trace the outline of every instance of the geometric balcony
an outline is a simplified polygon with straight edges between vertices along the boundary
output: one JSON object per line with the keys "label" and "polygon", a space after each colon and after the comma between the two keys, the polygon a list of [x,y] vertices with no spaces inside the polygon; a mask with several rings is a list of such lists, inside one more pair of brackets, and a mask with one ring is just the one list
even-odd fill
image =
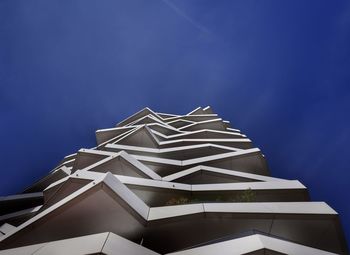
{"label": "geometric balcony", "polygon": [[241,131],[230,126],[229,121],[223,120],[208,107],[200,107],[184,115],[157,113],[147,107],[119,123],[115,127],[96,131],[97,147],[81,150],[64,158],[52,171],[19,194],[0,198],[0,254],[140,254],[205,255],[228,254],[347,254],[347,249],[338,214],[324,202],[310,201],[307,188],[297,180],[287,180],[270,176],[266,158]]}

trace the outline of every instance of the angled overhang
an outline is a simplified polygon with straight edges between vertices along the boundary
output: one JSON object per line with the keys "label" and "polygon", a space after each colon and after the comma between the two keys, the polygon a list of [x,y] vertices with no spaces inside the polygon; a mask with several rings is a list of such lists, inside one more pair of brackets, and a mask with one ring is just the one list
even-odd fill
{"label": "angled overhang", "polygon": [[[79,207],[79,203],[86,194],[98,193],[99,190],[104,190],[103,194],[109,194],[118,197],[124,206],[117,206],[116,214],[112,217],[117,217],[119,209],[124,212],[124,216],[119,216],[121,220],[129,221],[121,231],[119,228],[119,222],[113,229],[115,233],[121,234],[129,238],[136,238],[139,236],[134,233],[135,228],[141,230],[147,222],[157,222],[166,220],[170,223],[176,218],[179,223],[182,221],[180,217],[187,217],[191,215],[196,215],[202,217],[209,214],[216,218],[220,219],[224,215],[231,214],[230,218],[224,218],[225,224],[236,214],[240,219],[245,214],[249,219],[256,217],[259,219],[263,214],[267,219],[271,219],[279,215],[295,215],[299,217],[302,215],[321,215],[327,218],[337,215],[336,212],[329,207],[324,203],[317,202],[279,203],[203,203],[173,206],[157,207],[149,207],[123,184],[115,177],[111,174],[107,173],[103,177],[91,182],[83,187],[35,216],[1,238],[1,248],[6,248],[11,247],[11,241],[17,238],[16,242],[25,245],[33,241],[33,235],[38,238],[37,242],[47,241],[51,241],[47,235],[40,237],[42,223],[46,221],[46,231],[52,231],[59,236],[64,232],[64,234],[79,235],[80,231],[97,231],[101,229],[98,213],[95,208],[92,212],[87,208],[96,204],[99,210],[105,211],[110,210],[120,202],[113,201],[109,208],[99,204],[102,198],[106,200],[106,196],[98,196],[94,200],[89,202],[90,206],[81,211],[83,207]],[[62,230],[59,234],[59,217],[64,217],[64,210],[70,214],[64,218],[63,222],[67,221],[70,222],[70,231]],[[81,219],[72,221],[74,214],[74,210],[69,212],[69,208],[73,206],[80,210]],[[96,227],[91,226],[81,229],[91,217],[95,217]],[[31,238],[25,237],[27,228],[31,229]],[[105,190],[101,184],[105,184],[112,193]],[[184,220],[189,228],[192,223]],[[94,213],[87,218],[84,215],[84,210],[87,215]],[[152,226],[149,224],[149,231],[152,231]],[[130,208],[125,211],[120,208]],[[73,224],[80,224],[78,227]],[[134,220],[130,220],[131,215]]]}
{"label": "angled overhang", "polygon": [[[60,239],[61,236],[65,236],[74,237],[88,232],[93,233],[101,229],[113,228],[123,235],[128,238],[136,238],[140,235],[139,231],[148,219],[149,207],[116,178],[112,174],[106,173],[100,178],[89,183],[38,214],[0,238],[0,248],[9,247],[13,246],[14,239],[16,244],[27,245],[33,243],[50,241]],[[104,222],[108,219],[117,218],[125,222],[112,223],[113,221]],[[53,237],[46,233],[55,233]],[[93,219],[96,224],[89,224]]]}
{"label": "angled overhang", "polygon": [[135,146],[131,146],[116,144],[107,144],[104,148],[108,151],[113,151],[117,152],[122,151],[126,151],[130,154],[136,155],[151,156],[162,158],[184,159],[188,159],[198,157],[210,156],[226,152],[240,151],[241,149],[219,145],[208,143],[204,143],[202,144],[192,145],[175,147],[167,148],[159,148],[161,149]]}
{"label": "angled overhang", "polygon": [[10,213],[6,214],[0,216],[0,224],[9,223],[13,224],[14,225],[18,225],[24,222],[29,219],[33,216],[39,211],[42,206],[42,205],[38,206],[37,206],[25,209]]}
{"label": "angled overhang", "polygon": [[163,119],[159,116],[149,108],[147,107],[134,114],[124,120],[120,122],[116,125],[117,127],[124,126],[125,126],[132,122],[136,121],[141,118],[148,115],[152,115],[154,117],[159,120],[161,120]]}
{"label": "angled overhang", "polygon": [[0,255],[37,255],[60,254],[68,254],[81,255],[94,254],[117,255],[122,254],[145,255],[161,255],[115,234],[110,232],[101,233],[67,239],[43,243],[0,251]]}
{"label": "angled overhang", "polygon": [[245,135],[238,132],[232,132],[215,130],[205,129],[198,130],[190,132],[181,133],[170,135],[166,135],[162,133],[156,131],[151,127],[150,127],[152,132],[168,140],[176,139],[185,137],[188,138],[209,138],[213,139],[218,138],[246,138],[246,136]]}
{"label": "angled overhang", "polygon": [[104,144],[105,142],[109,142],[113,140],[113,139],[117,139],[120,136],[124,135],[134,129],[136,127],[119,127],[115,128],[101,129],[95,132],[96,136],[96,140],[98,145]]}
{"label": "angled overhang", "polygon": [[198,114],[194,115],[195,114],[191,115],[186,115],[171,117],[164,119],[163,120],[163,121],[168,123],[173,121],[176,120],[180,119],[187,120],[195,122],[199,122],[204,121],[216,119],[218,118],[218,115],[216,114]]}
{"label": "angled overhang", "polygon": [[239,171],[252,173],[257,174],[268,175],[267,165],[263,156],[258,148],[254,148],[252,149],[248,149],[208,156],[189,159],[183,160],[178,160],[155,157],[146,156],[138,155],[131,155],[138,160],[142,162],[160,175],[165,176],[180,171],[184,170],[184,169],[198,164],[222,168],[230,169],[234,169]]}
{"label": "angled overhang", "polygon": [[117,153],[105,151],[99,151],[88,149],[83,149],[79,150],[79,155],[82,155],[85,161],[89,162],[89,164],[83,163],[79,165],[79,156],[74,171],[75,172],[78,170],[92,171],[99,172],[106,172],[110,171],[114,174],[126,175],[140,177],[155,179],[162,179],[159,175],[149,168],[124,151],[121,151]]}
{"label": "angled overhang", "polygon": [[151,208],[148,216],[148,220],[152,221],[194,214],[215,213],[246,214],[273,214],[280,215],[284,214],[307,215],[321,215],[334,216],[338,214],[324,202],[281,202],[271,203],[261,202],[259,203],[205,203],[181,205],[158,207]]}
{"label": "angled overhang", "polygon": [[[199,164],[217,167],[226,166],[226,169],[235,169],[240,171],[267,175],[267,168],[265,160],[263,156],[258,148],[252,148],[254,149],[241,150],[228,152],[202,157],[183,160],[176,160],[172,159],[139,155],[134,154],[128,155],[125,151],[115,152],[101,151],[85,149],[80,149],[74,168],[74,172],[79,169],[92,169],[105,163],[116,157],[122,156],[123,158],[127,159],[149,176],[154,179],[160,178],[159,175],[162,176],[172,174],[171,171],[187,168],[195,164]],[[197,147],[186,147],[192,150]],[[159,165],[156,169],[152,165]],[[157,150],[153,151],[157,154]],[[225,147],[218,147],[221,149]],[[110,147],[113,148],[112,144]],[[167,151],[171,152],[172,150]]]}
{"label": "angled overhang", "polygon": [[183,127],[179,128],[179,130],[184,131],[192,131],[204,129],[210,129],[224,131],[226,130],[226,126],[221,118],[216,118],[218,119],[214,119],[208,120],[192,123]]}
{"label": "angled overhang", "polygon": [[[171,135],[169,140],[168,136],[153,130],[149,125],[140,125],[130,130],[99,145],[100,146],[104,145],[108,142],[109,143],[120,144],[153,148],[162,147],[167,147],[175,145],[178,143],[196,144],[197,143],[216,143],[224,145],[236,147],[244,149],[251,148],[251,140],[247,138],[243,135],[238,134],[237,132],[232,132],[233,136],[239,138],[208,138],[204,137],[198,138],[181,139],[181,137],[175,137],[180,139],[171,139],[174,138]],[[208,130],[204,129],[199,131],[203,132]],[[213,133],[220,134],[217,132],[211,132]]]}
{"label": "angled overhang", "polygon": [[0,216],[6,214],[7,214],[32,207],[41,205],[43,202],[43,193],[41,192],[36,192],[34,193],[27,193],[15,195],[7,196],[0,197]]}
{"label": "angled overhang", "polygon": [[[147,204],[150,206],[162,206],[166,205],[168,200],[184,197],[195,199],[197,203],[210,198],[214,199],[220,197],[221,201],[231,202],[239,195],[249,190],[253,191],[255,201],[308,201],[308,194],[304,185],[297,181],[284,180],[265,182],[252,182],[232,183],[210,184],[198,184],[192,185],[180,183],[155,180],[119,175],[113,175],[124,184]],[[45,197],[50,197],[50,199],[45,198],[44,208],[53,201],[58,201],[66,196],[67,192],[72,192],[79,187],[83,186],[88,182],[92,181],[101,177],[103,173],[79,170],[76,174],[67,179],[54,183],[44,191]],[[59,184],[64,183],[65,187],[63,189]],[[58,189],[55,187],[60,187],[59,192],[53,192]],[[77,182],[79,179],[86,182]],[[74,183],[67,183],[68,180]],[[52,192],[55,196],[51,196]]]}
{"label": "angled overhang", "polygon": [[168,255],[217,255],[219,250],[221,255],[238,255],[249,254],[258,251],[262,251],[262,255],[267,253],[263,250],[268,250],[276,252],[280,254],[299,255],[336,255],[336,253],[333,253],[298,244],[280,239],[259,234],[256,234],[248,236],[234,239],[228,241],[220,242],[191,249],[187,249],[179,252],[168,253]]}
{"label": "angled overhang", "polygon": [[251,173],[247,173],[240,171],[224,169],[222,168],[212,167],[201,165],[199,165],[194,167],[166,176],[165,175],[162,179],[169,182],[183,178],[198,172],[203,171],[222,174],[222,175],[238,177],[246,180],[263,181],[283,181],[284,179],[272,177],[264,175],[253,174]]}
{"label": "angled overhang", "polygon": [[183,119],[178,119],[176,120],[175,120],[168,122],[169,125],[175,128],[180,128],[190,124],[196,123],[195,122]]}
{"label": "angled overhang", "polygon": [[[26,255],[30,254],[35,255],[60,254],[72,254],[81,255],[94,254],[117,255],[122,254],[145,255],[160,255],[160,254],[128,240],[111,232],[102,233],[61,240],[22,247],[0,251],[0,255]],[[284,254],[297,255],[335,255],[337,254],[283,240],[259,234],[252,235],[221,242],[171,253],[165,255],[217,255],[219,250],[221,255],[241,255],[258,251],[268,250]]]}

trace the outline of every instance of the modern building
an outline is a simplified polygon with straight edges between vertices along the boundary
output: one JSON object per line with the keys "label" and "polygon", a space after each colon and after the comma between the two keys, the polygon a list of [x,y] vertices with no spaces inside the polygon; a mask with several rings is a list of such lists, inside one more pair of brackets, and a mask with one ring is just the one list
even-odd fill
{"label": "modern building", "polygon": [[81,149],[77,153],[67,156],[46,176],[29,187],[23,193],[0,198],[0,255],[96,254],[151,255],[163,254],[182,255],[286,254],[318,255],[335,254],[347,254],[347,247],[337,212],[323,202],[310,202],[306,186],[298,181],[270,177],[265,157],[240,130],[232,128],[229,121],[223,120],[208,107],[200,107],[185,115],[159,113],[146,108],[119,123],[115,128],[96,130],[97,147],[89,149]]}

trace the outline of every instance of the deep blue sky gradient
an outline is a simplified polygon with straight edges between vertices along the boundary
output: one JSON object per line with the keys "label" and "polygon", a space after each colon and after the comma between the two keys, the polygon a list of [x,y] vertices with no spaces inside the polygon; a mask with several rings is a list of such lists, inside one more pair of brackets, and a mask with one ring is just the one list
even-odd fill
{"label": "deep blue sky gradient", "polygon": [[224,118],[248,135],[267,157],[272,175],[283,178],[298,179],[308,187],[313,200],[327,202],[338,211],[349,240],[350,234],[350,205],[349,201],[350,171],[350,5],[349,1],[313,0],[270,1],[154,0],[83,0],[77,1],[1,0],[0,5],[0,160],[1,167],[0,195],[17,193],[53,168],[61,158],[83,147],[92,147],[95,143],[94,133],[96,129],[110,127],[127,116],[147,106],[159,112],[186,113],[196,107],[209,105]]}

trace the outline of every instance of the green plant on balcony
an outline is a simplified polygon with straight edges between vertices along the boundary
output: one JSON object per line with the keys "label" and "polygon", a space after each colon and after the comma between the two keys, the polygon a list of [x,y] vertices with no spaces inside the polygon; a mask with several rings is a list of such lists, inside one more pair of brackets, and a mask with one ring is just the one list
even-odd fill
{"label": "green plant on balcony", "polygon": [[166,202],[166,205],[170,206],[171,205],[175,205],[188,204],[190,201],[190,199],[186,197],[175,197],[177,198],[172,198]]}
{"label": "green plant on balcony", "polygon": [[242,192],[242,194],[236,196],[235,201],[236,202],[255,202],[256,200],[256,195],[254,191],[250,188]]}
{"label": "green plant on balcony", "polygon": [[192,196],[187,197],[183,196],[179,197],[174,197],[168,200],[166,203],[167,206],[176,205],[180,205],[193,203],[210,202],[216,202],[220,203],[225,202],[255,202],[256,200],[256,195],[254,191],[249,188],[249,189],[245,190],[240,194],[235,197],[228,197],[220,196],[212,197],[212,196],[197,198],[199,197],[190,197]]}

